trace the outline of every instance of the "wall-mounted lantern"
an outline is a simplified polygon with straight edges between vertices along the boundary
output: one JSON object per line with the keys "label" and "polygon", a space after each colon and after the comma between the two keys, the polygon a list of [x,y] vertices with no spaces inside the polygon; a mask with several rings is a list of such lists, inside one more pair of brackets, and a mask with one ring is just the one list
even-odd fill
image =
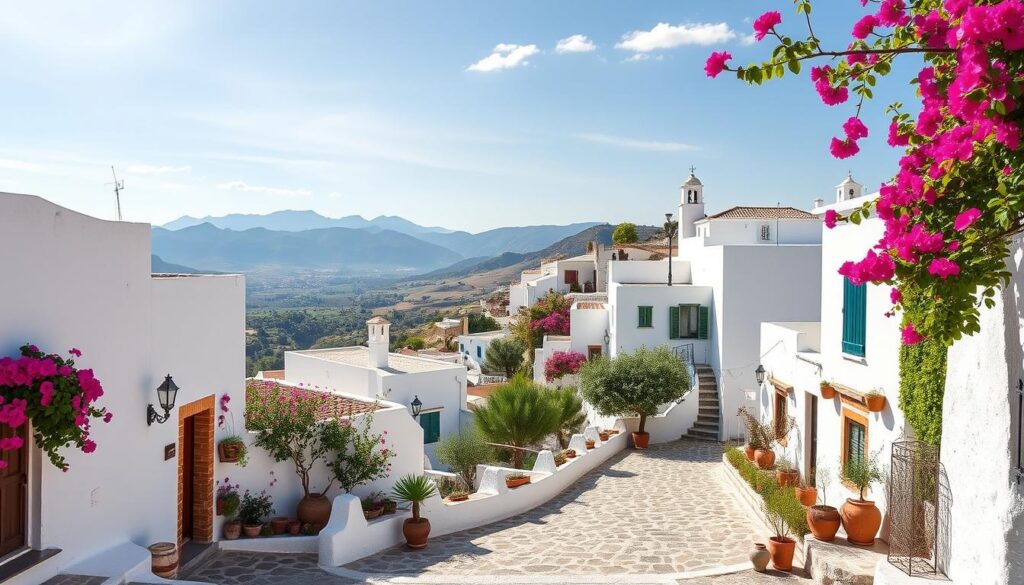
{"label": "wall-mounted lantern", "polygon": [[179,389],[174,382],[171,375],[167,374],[163,383],[157,389],[159,405],[164,411],[164,415],[160,416],[152,404],[148,404],[147,415],[147,424],[152,425],[154,421],[162,424],[169,419],[170,412],[174,407],[177,393]]}
{"label": "wall-mounted lantern", "polygon": [[759,364],[755,371],[755,376],[757,383],[759,387],[763,384],[765,376],[766,371],[763,366],[764,365]]}
{"label": "wall-mounted lantern", "polygon": [[421,411],[422,407],[422,403],[418,397],[417,394],[411,404],[412,414],[414,418],[418,417]]}

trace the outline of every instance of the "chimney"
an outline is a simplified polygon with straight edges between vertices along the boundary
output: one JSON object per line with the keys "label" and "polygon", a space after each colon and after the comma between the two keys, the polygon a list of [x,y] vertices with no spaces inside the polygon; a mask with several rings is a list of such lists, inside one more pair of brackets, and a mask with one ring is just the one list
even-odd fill
{"label": "chimney", "polygon": [[389,330],[390,326],[390,322],[382,316],[375,316],[366,322],[368,329],[369,367],[376,368],[383,368],[388,366],[390,339]]}
{"label": "chimney", "polygon": [[824,200],[821,198],[816,198],[813,202],[813,208],[816,209],[821,208],[824,204]]}
{"label": "chimney", "polygon": [[468,335],[469,333],[469,320],[468,316],[464,316],[462,319],[462,334],[464,335]]}

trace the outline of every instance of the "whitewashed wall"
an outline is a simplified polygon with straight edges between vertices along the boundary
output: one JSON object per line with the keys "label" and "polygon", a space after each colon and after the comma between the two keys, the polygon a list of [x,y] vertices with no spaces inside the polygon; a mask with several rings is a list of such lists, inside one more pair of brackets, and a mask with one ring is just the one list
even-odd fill
{"label": "whitewashed wall", "polygon": [[609,316],[607,308],[595,309],[581,309],[574,305],[570,311],[570,320],[571,340],[569,350],[588,355],[588,346],[601,346],[602,355],[608,355],[608,346],[605,342],[604,337],[609,331]]}
{"label": "whitewashed wall", "polygon": [[[622,352],[630,352],[640,347],[654,348],[662,346],[672,347],[693,344],[698,363],[709,354],[711,340],[689,339],[669,339],[669,307],[688,303],[711,306],[713,293],[711,287],[680,284],[672,286],[662,285],[624,285],[613,281],[610,285],[609,302],[611,309],[611,355],[615,356]],[[652,327],[638,328],[638,306],[652,306]]]}
{"label": "whitewashed wall", "polygon": [[[818,218],[800,220],[766,220],[714,219],[698,224],[698,233],[706,235],[696,237],[702,239],[704,246],[727,245],[821,244],[821,222]],[[768,225],[771,240],[764,242],[759,239],[762,225]]]}

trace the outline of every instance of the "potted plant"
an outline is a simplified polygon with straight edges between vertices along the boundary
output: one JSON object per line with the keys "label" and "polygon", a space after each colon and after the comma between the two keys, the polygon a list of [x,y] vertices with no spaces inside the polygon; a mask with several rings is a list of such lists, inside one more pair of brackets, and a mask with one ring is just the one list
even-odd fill
{"label": "potted plant", "polygon": [[822,398],[827,400],[832,399],[836,396],[837,392],[832,383],[828,380],[822,379],[819,384],[820,392]]}
{"label": "potted plant", "polygon": [[795,492],[802,505],[809,507],[815,505],[817,501],[817,493],[815,477],[815,471],[812,467],[808,474],[804,477],[800,479],[799,483],[795,488]]}
{"label": "potted plant", "polygon": [[239,520],[241,521],[243,533],[247,537],[256,537],[260,535],[266,517],[274,512],[270,496],[264,490],[257,494],[246,490],[242,496],[238,511]]}
{"label": "potted plant", "polygon": [[864,396],[864,401],[868,410],[875,413],[880,412],[885,409],[886,398],[879,388],[874,388]]}
{"label": "potted plant", "polygon": [[593,406],[602,416],[635,416],[639,418],[638,430],[632,434],[633,446],[638,449],[647,449],[651,437],[645,427],[648,416],[659,414],[661,405],[677,401],[690,391],[691,383],[686,367],[666,346],[652,349],[642,347],[632,352],[618,354],[614,359],[597,359],[586,362],[580,370],[581,391],[585,401]]}
{"label": "potted plant", "polygon": [[239,484],[231,484],[227,477],[222,481],[218,481],[216,491],[216,514],[228,517],[233,517],[236,513],[240,503],[240,497],[238,492]]}
{"label": "potted plant", "polygon": [[565,457],[568,459],[572,459],[577,457],[577,452],[573,449],[567,449],[564,453]]}
{"label": "potted plant", "polygon": [[361,504],[365,519],[370,520],[378,517],[382,515],[384,509],[383,502],[372,495],[361,499]]}
{"label": "potted plant", "polygon": [[420,504],[437,493],[436,484],[424,475],[405,475],[397,481],[392,491],[393,496],[400,501],[410,502],[412,506],[412,517],[405,520],[403,524],[403,533],[410,548],[419,549],[426,547],[430,529],[429,520],[420,516]]}
{"label": "potted plant", "polygon": [[557,468],[563,465],[567,462],[567,458],[564,453],[560,452],[553,455],[553,458]]}
{"label": "potted plant", "polygon": [[508,488],[513,489],[530,483],[531,477],[525,473],[517,472],[515,473],[511,473],[505,476],[505,483]]}
{"label": "potted plant", "polygon": [[843,479],[857,488],[858,492],[858,499],[847,498],[840,511],[843,526],[847,534],[847,539],[850,543],[863,546],[871,546],[881,525],[881,514],[874,502],[865,499],[865,490],[869,488],[872,483],[882,481],[883,477],[882,472],[875,457],[862,456],[851,458],[843,469]]}
{"label": "potted plant", "polygon": [[602,431],[600,432],[599,433],[599,439],[603,442],[609,441],[610,435],[607,431]]}
{"label": "potted plant", "polygon": [[388,515],[396,513],[397,509],[397,502],[393,499],[386,497],[383,500],[383,514]]}
{"label": "potted plant", "polygon": [[290,535],[299,535],[301,530],[302,524],[299,520],[290,520],[287,526],[287,530]]}
{"label": "potted plant", "polygon": [[798,485],[799,481],[799,473],[792,465],[788,457],[784,455],[780,460],[776,474],[777,482],[780,487],[794,487]]}
{"label": "potted plant", "polygon": [[218,445],[218,452],[220,463],[237,463],[243,467],[247,462],[247,448],[241,437],[235,435],[222,440]]}
{"label": "potted plant", "polygon": [[469,492],[461,489],[457,489],[450,493],[447,499],[451,502],[459,502],[463,501],[468,500],[469,496]]}
{"label": "potted plant", "polygon": [[796,541],[791,535],[801,536],[805,532],[803,508],[792,490],[784,489],[770,489],[763,494],[764,500],[762,507],[767,522],[775,534],[768,539],[767,547],[771,555],[773,565],[776,569],[786,571],[791,569],[795,551]]}
{"label": "potted plant", "polygon": [[593,450],[596,446],[596,444],[594,440],[589,440],[589,439],[585,442],[587,450]]}
{"label": "potted plant", "polygon": [[741,407],[738,411],[737,416],[741,418],[745,431],[746,441],[743,450],[745,456],[748,461],[755,461],[756,449],[763,449],[760,437],[760,423],[756,417],[752,415],[746,407]]}
{"label": "potted plant", "polygon": [[271,518],[270,523],[274,535],[281,535],[285,534],[288,528],[289,520],[287,517],[278,516]]}
{"label": "potted plant", "polygon": [[816,504],[807,508],[806,517],[809,529],[817,540],[827,542],[832,542],[841,524],[841,518],[839,512],[835,507],[827,505],[826,496],[831,480],[828,470],[817,470],[814,475],[822,497],[822,504]]}

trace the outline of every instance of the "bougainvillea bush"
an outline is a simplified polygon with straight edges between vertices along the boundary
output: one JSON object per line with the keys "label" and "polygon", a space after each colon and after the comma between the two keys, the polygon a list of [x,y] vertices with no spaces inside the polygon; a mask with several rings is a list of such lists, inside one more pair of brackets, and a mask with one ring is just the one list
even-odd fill
{"label": "bougainvillea bush", "polygon": [[[70,469],[60,449],[73,445],[85,453],[93,453],[97,446],[90,436],[93,419],[99,419],[106,423],[111,422],[112,414],[105,408],[96,407],[96,402],[104,393],[102,386],[91,369],[76,369],[73,357],[81,357],[81,352],[73,347],[68,358],[42,352],[35,345],[27,344],[20,348],[20,358],[0,357],[0,423],[14,430],[31,421],[34,442],[48,457],[53,465],[65,471]],[[23,439],[17,435],[0,439],[0,450],[14,450],[23,447]],[[0,469],[8,463],[0,459]]]}
{"label": "bougainvillea bush", "polygon": [[544,367],[545,377],[548,383],[567,375],[573,375],[579,372],[580,368],[587,360],[586,356],[582,353],[570,351],[555,351],[546,361]]}
{"label": "bougainvillea bush", "polygon": [[[863,257],[846,262],[839,272],[854,283],[872,282],[891,286],[892,313],[902,312],[902,341],[913,345],[928,337],[947,345],[979,330],[979,306],[993,307],[996,290],[1010,278],[1006,268],[1009,239],[1024,231],[1024,156],[1020,142],[1024,72],[1024,3],[1020,0],[859,0],[866,13],[852,25],[849,45],[828,49],[813,32],[811,0],[796,0],[796,13],[806,36],[797,40],[787,35],[780,12],[767,12],[753,22],[756,40],[771,39],[775,45],[769,60],[747,66],[731,67],[729,52],[712,53],[704,68],[710,78],[729,70],[752,85],[801,71],[803,61],[823,62],[810,70],[810,79],[823,102],[830,107],[851,103],[852,114],[829,144],[830,153],[839,159],[854,156],[870,130],[858,117],[880,77],[888,75],[896,58],[917,62],[912,80],[920,102],[909,109],[898,103],[891,105],[887,144],[904,151],[893,180],[881,186],[879,199],[843,215],[829,209],[824,220],[829,228],[844,220],[857,224],[873,213],[885,223],[884,237]],[[909,307],[904,298],[928,299]]]}

